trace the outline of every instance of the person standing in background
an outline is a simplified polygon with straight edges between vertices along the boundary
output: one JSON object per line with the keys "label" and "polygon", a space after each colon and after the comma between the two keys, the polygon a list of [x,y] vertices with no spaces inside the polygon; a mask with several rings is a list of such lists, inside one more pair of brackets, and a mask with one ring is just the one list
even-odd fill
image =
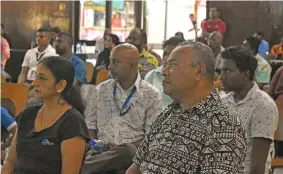
{"label": "person standing in background", "polygon": [[253,37],[257,38],[260,42],[260,44],[258,50],[258,54],[264,58],[266,58],[267,54],[268,55],[270,47],[269,49],[269,43],[263,39],[264,35],[263,32],[257,32],[253,34]]}
{"label": "person standing in background", "polygon": [[217,31],[221,33],[224,37],[224,35],[226,31],[226,26],[225,22],[221,19],[220,18],[220,13],[217,8],[213,7],[211,8],[210,9],[210,14],[209,12],[210,18],[208,20],[204,20],[202,23],[201,27],[202,29],[202,33],[203,37],[208,38],[209,34],[213,32],[213,31]]}

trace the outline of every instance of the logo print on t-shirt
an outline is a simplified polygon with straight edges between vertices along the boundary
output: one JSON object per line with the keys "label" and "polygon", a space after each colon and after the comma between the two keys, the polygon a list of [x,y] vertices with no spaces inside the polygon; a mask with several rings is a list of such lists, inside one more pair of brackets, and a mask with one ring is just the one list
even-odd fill
{"label": "logo print on t-shirt", "polygon": [[46,138],[42,138],[44,139],[41,139],[41,144],[44,145],[54,145],[54,143],[52,142],[48,142],[50,141]]}

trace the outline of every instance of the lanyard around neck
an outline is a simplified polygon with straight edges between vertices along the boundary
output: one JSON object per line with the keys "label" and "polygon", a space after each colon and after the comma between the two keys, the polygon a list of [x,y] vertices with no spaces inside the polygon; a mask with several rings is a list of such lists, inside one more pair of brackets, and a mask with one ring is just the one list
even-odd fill
{"label": "lanyard around neck", "polygon": [[42,58],[44,56],[45,52],[41,53],[36,52],[38,53],[36,53],[36,59],[38,63]]}
{"label": "lanyard around neck", "polygon": [[127,107],[128,104],[130,100],[133,96],[136,90],[136,86],[133,87],[130,92],[128,96],[123,104],[121,110],[118,104],[117,103],[116,99],[117,87],[115,83],[113,90],[114,101],[117,107],[120,111],[120,116],[123,116],[124,115],[131,109],[132,105],[130,105]]}

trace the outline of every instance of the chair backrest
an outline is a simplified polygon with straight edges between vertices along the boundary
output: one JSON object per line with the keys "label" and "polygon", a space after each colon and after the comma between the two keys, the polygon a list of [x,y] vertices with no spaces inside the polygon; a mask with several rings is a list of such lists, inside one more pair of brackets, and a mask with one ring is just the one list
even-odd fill
{"label": "chair backrest", "polygon": [[5,83],[6,81],[6,80],[3,74],[1,72],[1,83]]}
{"label": "chair backrest", "polygon": [[21,50],[11,49],[10,53],[11,53],[10,59],[8,59],[6,63],[5,70],[12,78],[11,82],[17,82],[19,74],[20,74],[22,68],[21,66],[24,59],[25,53],[26,55],[27,50]]}
{"label": "chair backrest", "polygon": [[10,83],[3,83],[1,87],[1,98],[4,98],[12,100],[15,104],[16,107],[15,116],[19,116],[17,115],[25,108],[27,103],[29,90],[27,86],[22,84]]}
{"label": "chair backrest", "polygon": [[[15,115],[16,107],[14,101],[10,99],[4,98],[2,98],[1,101],[1,106],[8,110],[8,112],[13,118]],[[10,133],[3,127],[1,127],[1,141],[2,143],[6,141],[9,137]]]}
{"label": "chair backrest", "polygon": [[100,72],[99,70],[96,81],[96,85],[105,81],[109,79],[109,75],[110,71],[108,70],[101,70]]}
{"label": "chair backrest", "polygon": [[94,70],[94,68],[93,64],[89,62],[85,62],[86,70],[86,79],[89,84],[91,82]]}
{"label": "chair backrest", "polygon": [[16,105],[14,101],[8,98],[1,98],[1,106],[7,109],[10,115],[14,117],[15,117],[16,109]]}

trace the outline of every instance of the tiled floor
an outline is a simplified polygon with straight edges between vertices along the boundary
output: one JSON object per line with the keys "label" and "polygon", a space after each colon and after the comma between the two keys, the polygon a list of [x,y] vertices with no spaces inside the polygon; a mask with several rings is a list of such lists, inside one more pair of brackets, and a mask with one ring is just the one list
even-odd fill
{"label": "tiled floor", "polygon": [[275,169],[273,174],[283,174],[283,168],[277,168],[279,169]]}

